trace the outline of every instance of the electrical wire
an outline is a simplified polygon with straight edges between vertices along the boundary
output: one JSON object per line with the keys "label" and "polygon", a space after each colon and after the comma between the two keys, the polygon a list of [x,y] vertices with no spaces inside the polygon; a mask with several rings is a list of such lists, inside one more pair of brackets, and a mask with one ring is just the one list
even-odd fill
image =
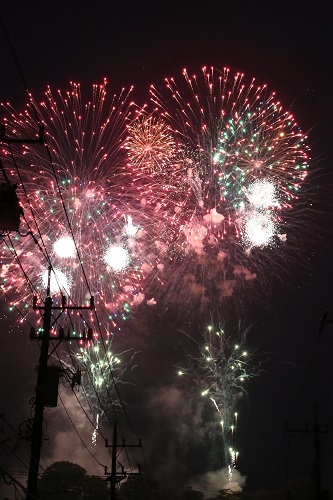
{"label": "electrical wire", "polygon": [[59,399],[60,399],[63,405],[63,407],[72,426],[75,432],[79,438],[83,445],[86,450],[97,463],[104,468],[106,466],[104,465],[96,459],[96,458],[91,452],[83,440],[78,431],[65,406],[60,395],[59,394]]}
{"label": "electrical wire", "polygon": [[[75,239],[74,234],[62,194],[60,185],[58,181],[51,152],[45,137],[44,142],[56,184],[59,196],[65,215],[70,233],[73,240],[83,276],[90,296],[92,295],[87,277],[79,250]],[[51,260],[48,254],[41,235],[38,222],[35,217],[31,203],[23,182],[12,150],[8,144],[9,148],[16,170],[21,182],[22,187],[27,198],[31,211],[39,236],[44,248],[41,247],[36,239],[26,218],[24,217],[26,223],[29,230],[27,234],[30,234],[51,268],[52,268]],[[23,86],[28,96],[31,108],[35,114],[36,120],[41,129],[41,121],[26,82],[25,78],[4,23],[0,15],[0,21],[12,54],[14,60],[20,75]],[[111,365],[109,363],[109,368],[115,392],[123,412],[131,426],[133,428],[121,397],[113,372]],[[36,291],[23,267],[17,254],[14,250],[14,246],[12,246],[15,258],[19,265],[26,281],[31,288],[30,289],[36,293]],[[101,342],[105,353],[108,353],[101,330],[100,323],[96,309],[94,310],[96,322],[98,326]],[[77,431],[66,409],[65,410],[76,432]],[[97,391],[96,392],[98,397],[99,403],[101,403]],[[112,405],[114,403],[111,398]],[[55,317],[53,322],[56,322]]]}

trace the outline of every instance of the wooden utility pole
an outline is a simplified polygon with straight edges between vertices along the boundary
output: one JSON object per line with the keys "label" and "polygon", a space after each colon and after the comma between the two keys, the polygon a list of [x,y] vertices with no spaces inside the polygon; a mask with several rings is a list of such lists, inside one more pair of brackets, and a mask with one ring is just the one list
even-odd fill
{"label": "wooden utility pole", "polygon": [[38,475],[42,437],[42,431],[44,407],[44,398],[43,389],[47,366],[49,342],[49,337],[52,306],[52,298],[48,295],[45,301],[42,339],[41,344],[36,391],[35,410],[33,424],[31,446],[29,470],[27,488],[27,500],[31,500],[36,499]]}
{"label": "wooden utility pole", "polygon": [[129,475],[141,473],[139,466],[138,468],[138,472],[126,472],[121,464],[121,472],[118,472],[117,459],[117,448],[141,447],[141,439],[138,445],[127,445],[123,439],[121,446],[117,444],[117,422],[114,423],[113,440],[112,445],[109,445],[107,439],[105,446],[112,449],[111,460],[112,460],[111,467],[111,473],[110,475],[105,468],[105,474],[108,475],[107,479],[110,483],[110,500],[117,500],[116,489],[116,485],[124,479]]}
{"label": "wooden utility pole", "polygon": [[318,417],[317,406],[315,403],[314,408],[314,425],[312,430],[307,426],[303,429],[294,429],[288,428],[286,423],[286,431],[292,433],[296,432],[305,433],[310,433],[314,434],[315,458],[315,479],[316,477],[315,484],[316,500],[320,500],[321,496],[321,472],[320,449],[320,434],[328,433],[328,429],[320,430],[318,423]]}
{"label": "wooden utility pole", "polygon": [[[89,306],[84,306],[78,307],[76,306],[70,307],[66,305],[65,297],[63,297],[62,306],[52,306],[52,299],[50,296],[51,265],[49,268],[47,294],[45,301],[44,306],[37,306],[37,297],[34,297],[33,306],[34,310],[44,310],[43,326],[41,338],[41,346],[38,370],[35,404],[35,409],[33,423],[31,442],[30,460],[29,467],[26,500],[35,500],[37,497],[37,490],[38,474],[43,432],[43,421],[46,393],[46,389],[45,385],[48,367],[47,363],[49,355],[49,348],[52,310],[59,310],[63,312],[70,309],[76,310],[81,309],[94,309],[94,302],[93,297],[91,297]],[[59,336],[59,342],[64,340],[63,336]],[[75,340],[80,340],[77,336]],[[31,335],[31,338],[36,338]]]}

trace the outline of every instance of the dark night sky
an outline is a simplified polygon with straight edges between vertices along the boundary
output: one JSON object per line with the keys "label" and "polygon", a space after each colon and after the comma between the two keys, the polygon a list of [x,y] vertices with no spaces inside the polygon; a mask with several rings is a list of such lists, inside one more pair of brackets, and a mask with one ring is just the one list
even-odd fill
{"label": "dark night sky", "polygon": [[[85,2],[56,2],[52,8],[43,2],[14,2],[2,7],[2,18],[28,88],[36,97],[41,96],[48,84],[58,88],[67,88],[69,80],[89,86],[106,77],[113,87],[134,85],[138,99],[148,99],[147,87],[169,75],[180,75],[184,66],[198,72],[202,66],[229,67],[234,71],[241,71],[274,89],[283,103],[291,106],[303,131],[308,129],[312,153],[313,181],[310,173],[310,189],[313,200],[313,225],[302,229],[298,246],[298,256],[280,280],[278,267],[265,277],[265,290],[247,308],[246,295],[241,299],[247,312],[246,324],[252,324],[250,342],[264,358],[269,353],[266,373],[250,382],[248,404],[244,406],[239,432],[240,458],[238,468],[250,489],[280,488],[287,480],[287,435],[284,430],[285,420],[291,428],[302,429],[307,421],[313,429],[314,402],[318,405],[320,428],[333,423],[332,325],[328,323],[319,337],[317,331],[319,320],[325,310],[329,311],[328,317],[333,319],[332,206],[331,202],[333,149],[332,136],[333,38],[329,8],[314,4],[280,2],[274,7],[257,2],[234,2],[212,1],[196,4],[182,1],[178,3],[132,2],[123,5],[105,1]],[[190,457],[199,462],[200,453],[187,434],[183,442],[179,425],[172,427],[172,419],[178,422],[181,414],[187,422],[190,416],[178,399],[172,404],[171,368],[186,350],[174,321],[159,321],[158,312],[155,317],[135,318],[128,330],[127,345],[141,349],[138,356],[136,405],[142,393],[143,402],[137,415],[133,410],[131,418],[136,434],[142,437],[146,458],[152,470],[158,464],[157,476],[178,485],[192,477],[187,471],[203,472]],[[11,333],[2,327],[0,362],[2,376],[10,375],[10,384],[1,387],[0,412],[17,424],[29,414],[28,400],[32,395],[35,373],[31,359],[37,358],[37,344],[28,344],[17,326],[11,324]],[[4,32],[0,29],[1,53],[0,101],[11,101],[18,110],[26,101],[24,85]],[[311,435],[297,435],[291,442],[289,476],[310,475],[313,471],[314,448]],[[54,422],[58,418],[55,409],[50,422],[50,440],[54,438],[52,424],[56,428],[55,452],[50,442],[47,446],[52,457],[80,462],[93,473],[103,474],[102,470],[95,471],[80,451],[62,457],[66,439]],[[333,444],[331,433],[322,435],[323,481],[331,479]]]}

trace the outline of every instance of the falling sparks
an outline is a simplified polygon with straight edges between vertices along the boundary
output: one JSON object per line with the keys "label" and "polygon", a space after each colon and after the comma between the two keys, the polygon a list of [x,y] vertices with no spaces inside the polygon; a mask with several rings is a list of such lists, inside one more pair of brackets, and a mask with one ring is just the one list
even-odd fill
{"label": "falling sparks", "polygon": [[236,433],[239,422],[239,413],[235,411],[237,404],[247,393],[247,385],[249,380],[262,372],[261,363],[254,364],[254,355],[250,355],[245,348],[247,329],[238,335],[238,343],[227,337],[223,329],[209,326],[202,336],[202,343],[197,343],[200,350],[200,358],[193,357],[190,368],[184,368],[177,370],[183,376],[187,376],[199,386],[201,397],[208,397],[217,413],[224,441],[225,453],[225,462],[231,469],[235,468],[238,454],[235,448],[236,440]]}

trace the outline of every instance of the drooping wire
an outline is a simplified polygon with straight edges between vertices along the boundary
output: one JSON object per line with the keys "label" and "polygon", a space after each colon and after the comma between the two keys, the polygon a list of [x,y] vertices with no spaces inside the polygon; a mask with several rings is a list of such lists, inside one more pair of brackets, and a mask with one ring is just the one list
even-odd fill
{"label": "drooping wire", "polygon": [[65,405],[64,404],[60,395],[59,394],[59,398],[62,403],[64,409],[69,420],[72,425],[74,430],[85,448],[92,457],[100,466],[105,467],[105,465],[104,465],[96,459],[96,458],[91,452],[83,440],[78,431],[67,410]]}

